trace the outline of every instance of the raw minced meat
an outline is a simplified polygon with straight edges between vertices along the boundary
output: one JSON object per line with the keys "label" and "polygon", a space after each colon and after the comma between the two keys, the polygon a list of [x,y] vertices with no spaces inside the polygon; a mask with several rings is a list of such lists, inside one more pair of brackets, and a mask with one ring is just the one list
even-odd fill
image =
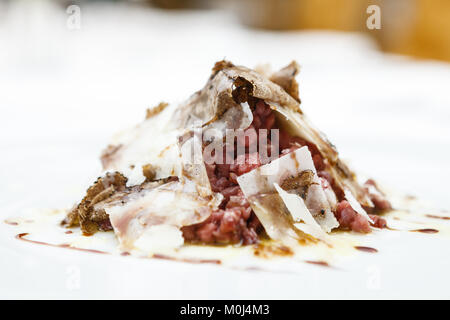
{"label": "raw minced meat", "polygon": [[[258,235],[263,232],[263,228],[257,217],[252,210],[247,200],[244,196],[236,180],[237,177],[261,166],[260,156],[258,152],[249,153],[252,144],[258,144],[260,134],[263,132],[258,129],[267,129],[266,133],[269,134],[270,129],[279,129],[280,156],[287,154],[303,146],[307,146],[311,153],[314,164],[320,177],[327,180],[332,187],[334,182],[331,176],[326,170],[325,162],[316,146],[299,137],[292,136],[288,132],[277,127],[274,112],[264,101],[258,100],[252,108],[253,116],[253,122],[245,131],[245,135],[235,139],[235,145],[240,144],[245,147],[245,154],[233,154],[235,161],[231,164],[219,163],[205,164],[210,183],[213,191],[221,193],[224,197],[219,209],[212,212],[210,217],[205,221],[199,224],[182,228],[184,239],[191,242],[216,243],[236,243],[251,244],[258,241]],[[335,215],[342,227],[358,232],[370,232],[369,222],[362,216],[357,213],[340,194],[339,190],[334,190],[341,201],[335,211]],[[375,221],[375,227],[385,227],[385,220],[376,216]],[[268,156],[271,155],[272,146],[269,136],[267,136]],[[223,155],[227,151],[224,146]]]}

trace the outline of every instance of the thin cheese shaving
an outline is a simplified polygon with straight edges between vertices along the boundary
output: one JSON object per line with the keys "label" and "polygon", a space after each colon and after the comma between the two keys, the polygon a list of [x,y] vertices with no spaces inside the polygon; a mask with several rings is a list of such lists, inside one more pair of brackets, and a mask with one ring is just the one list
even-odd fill
{"label": "thin cheese shaving", "polygon": [[180,230],[176,226],[168,225],[155,225],[146,229],[142,234],[135,242],[134,247],[148,255],[155,253],[160,253],[170,251],[177,248],[181,247],[184,243],[184,239]]}
{"label": "thin cheese shaving", "polygon": [[294,226],[303,232],[325,242],[330,242],[329,236],[327,235],[316,221],[306,206],[302,198],[295,194],[291,194],[282,189],[279,185],[275,183],[274,186],[278,193],[281,198],[291,214],[295,222]]}
{"label": "thin cheese shaving", "polygon": [[[295,177],[306,170],[313,174],[312,183],[309,187],[304,204],[315,222],[325,232],[329,232],[334,228],[339,226],[339,224],[330,208],[327,198],[318,178],[311,155],[307,147],[302,147],[269,163],[238,177],[237,181],[247,199],[248,199],[256,215],[266,230],[270,230],[267,234],[273,239],[278,239],[284,234],[288,232],[292,234],[292,228],[297,231],[301,230],[302,226],[298,227],[292,226],[300,218],[306,219],[305,223],[309,225],[313,225],[310,219],[306,218],[306,215],[296,216],[299,213],[291,207],[286,208],[286,201],[277,193],[276,185],[280,186],[287,177]],[[309,234],[314,233],[319,239],[325,237],[316,230],[309,228],[303,232]]]}
{"label": "thin cheese shaving", "polygon": [[345,189],[344,192],[345,197],[346,199],[349,203],[352,208],[359,214],[366,218],[369,222],[373,223],[372,219],[368,216],[367,212],[364,210],[360,204],[355,198],[349,189]]}

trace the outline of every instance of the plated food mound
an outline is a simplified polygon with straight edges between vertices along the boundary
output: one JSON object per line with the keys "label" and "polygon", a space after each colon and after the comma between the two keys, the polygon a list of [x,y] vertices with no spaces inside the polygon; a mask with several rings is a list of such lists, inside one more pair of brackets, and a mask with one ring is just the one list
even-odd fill
{"label": "plated food mound", "polygon": [[334,146],[309,121],[300,108],[299,87],[295,79],[299,69],[296,61],[269,76],[224,60],[216,63],[205,86],[179,106],[162,103],[147,111],[146,119],[135,127],[116,136],[114,140],[104,151],[101,158],[104,172],[87,191],[85,197],[67,215],[62,223],[68,227],[80,226],[84,234],[113,230],[122,248],[131,250],[136,246],[152,252],[161,248],[177,248],[186,244],[236,244],[247,245],[270,240],[285,243],[329,241],[328,233],[341,229],[364,233],[386,226],[386,221],[378,215],[391,209],[391,205],[373,179],[361,185],[355,175],[340,159]]}

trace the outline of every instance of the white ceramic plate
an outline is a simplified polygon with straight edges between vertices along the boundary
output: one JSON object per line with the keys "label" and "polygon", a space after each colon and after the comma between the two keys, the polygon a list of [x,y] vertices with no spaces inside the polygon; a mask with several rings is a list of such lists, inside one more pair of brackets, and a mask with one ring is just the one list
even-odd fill
{"label": "white ceramic plate", "polygon": [[[378,253],[369,253],[357,251],[345,254],[337,259],[332,258],[331,268],[299,262],[293,271],[240,270],[212,264],[197,264],[106,254],[99,254],[53,247],[21,241],[15,238],[18,233],[30,230],[26,222],[21,221],[19,225],[0,223],[0,254],[1,258],[0,297],[5,298],[136,298],[179,299],[200,298],[204,299],[313,298],[448,298],[450,256],[447,249],[450,244],[450,221],[424,218],[419,215],[403,214],[401,219],[415,222],[407,228],[435,228],[441,231],[435,234],[426,234],[417,232],[382,230],[367,236],[353,236],[360,245],[376,248]],[[40,175],[58,176],[59,166],[51,162],[46,169],[43,163],[39,170],[31,170],[29,174],[30,185],[23,184],[23,189],[8,193],[18,199],[2,207],[2,217],[25,216],[27,209],[51,202],[49,198],[59,198],[54,202],[71,203],[70,192],[64,190],[83,170],[67,159],[62,186],[56,187],[44,179],[39,181]],[[46,148],[37,148],[31,153],[15,154],[16,158],[11,158],[22,168],[30,167],[26,163],[38,163],[47,152],[54,154],[61,153],[64,147],[54,146]],[[65,230],[58,226],[58,219],[52,218],[46,222],[51,232],[49,242],[58,243],[52,232],[62,234]],[[103,249],[101,241],[115,243],[112,235],[98,234],[94,236],[102,240],[96,243],[97,249]],[[391,226],[396,227],[400,222],[390,218]],[[72,192],[73,199],[77,198],[77,192]],[[12,180],[8,185],[15,185]],[[421,211],[425,214],[432,211]]]}

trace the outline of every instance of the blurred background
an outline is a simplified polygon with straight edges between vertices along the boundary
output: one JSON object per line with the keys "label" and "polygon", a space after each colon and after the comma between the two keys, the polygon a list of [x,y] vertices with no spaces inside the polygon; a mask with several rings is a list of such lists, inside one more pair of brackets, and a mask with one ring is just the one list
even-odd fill
{"label": "blurred background", "polygon": [[419,196],[439,208],[450,209],[448,202],[450,173],[450,0],[159,0],[137,1],[0,0],[0,148],[2,152],[0,159],[0,206],[67,207],[76,201],[100,171],[99,154],[113,133],[141,121],[147,108],[163,101],[178,103],[203,86],[215,61],[225,58],[250,67],[266,63],[277,69],[296,59],[302,68],[299,78],[302,107],[316,125],[329,136],[343,156],[358,170],[401,192]]}

